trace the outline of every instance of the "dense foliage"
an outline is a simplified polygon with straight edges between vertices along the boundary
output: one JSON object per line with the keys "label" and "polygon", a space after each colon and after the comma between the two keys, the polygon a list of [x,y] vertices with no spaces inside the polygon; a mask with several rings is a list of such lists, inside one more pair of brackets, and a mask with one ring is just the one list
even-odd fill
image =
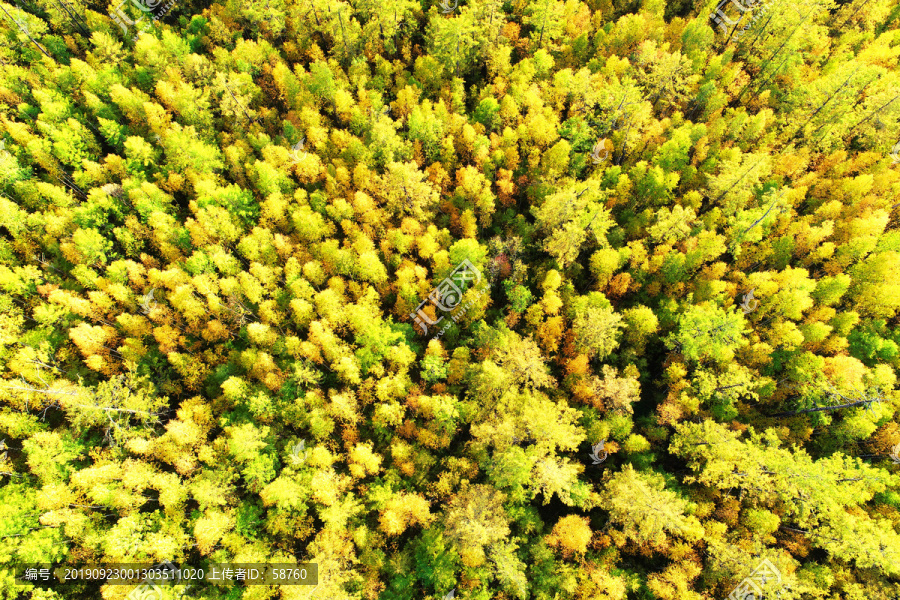
{"label": "dense foliage", "polygon": [[[897,470],[900,348],[900,166],[890,153],[900,133],[900,5],[894,0],[769,0],[744,13],[727,4],[728,28],[710,18],[716,3],[679,0],[466,0],[459,6],[422,0],[257,0],[175,4],[138,34],[110,18],[119,9],[137,23],[141,7],[70,0],[35,0],[3,7],[0,55],[0,459],[0,563],[316,562],[320,586],[194,586],[186,596],[214,599],[417,600],[421,598],[575,600],[722,599],[765,558],[779,569],[783,599],[888,599],[900,594],[900,499]],[[18,586],[3,572],[0,598],[122,600],[131,588],[90,583]],[[452,316],[427,299],[447,301],[442,282],[462,263],[478,270]]]}

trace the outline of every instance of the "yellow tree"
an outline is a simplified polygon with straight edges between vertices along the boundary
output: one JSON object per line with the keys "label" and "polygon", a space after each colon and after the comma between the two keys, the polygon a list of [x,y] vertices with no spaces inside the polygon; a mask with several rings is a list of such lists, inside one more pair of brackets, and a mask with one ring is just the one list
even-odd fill
{"label": "yellow tree", "polygon": [[610,524],[615,526],[609,534],[617,545],[631,544],[635,550],[645,549],[664,552],[670,551],[680,538],[692,544],[703,537],[704,530],[698,519],[689,513],[690,503],[674,492],[665,489],[664,480],[660,475],[636,471],[631,465],[627,465],[623,470],[613,475],[605,482],[600,501],[610,513]]}

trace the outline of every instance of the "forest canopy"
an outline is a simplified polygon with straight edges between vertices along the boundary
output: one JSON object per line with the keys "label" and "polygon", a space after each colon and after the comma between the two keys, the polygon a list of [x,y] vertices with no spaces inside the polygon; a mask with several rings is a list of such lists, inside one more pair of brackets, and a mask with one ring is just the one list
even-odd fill
{"label": "forest canopy", "polygon": [[[0,0],[0,567],[0,600],[162,600],[196,598],[239,600],[707,600],[733,598],[884,600],[900,597],[900,314],[900,5],[894,0],[471,0],[191,1]],[[317,586],[197,582],[144,589],[95,581],[22,581],[11,567],[166,563],[195,567],[217,563],[315,563]]]}

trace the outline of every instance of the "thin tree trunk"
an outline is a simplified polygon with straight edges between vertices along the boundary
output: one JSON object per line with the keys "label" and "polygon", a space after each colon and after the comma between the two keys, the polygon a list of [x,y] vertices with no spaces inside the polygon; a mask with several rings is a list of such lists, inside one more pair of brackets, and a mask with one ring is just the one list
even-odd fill
{"label": "thin tree trunk", "polygon": [[784,412],[771,415],[773,417],[779,417],[792,416],[816,412],[829,411],[864,405],[881,400],[877,398],[875,399],[870,399],[857,401],[841,405],[819,407],[797,411]]}
{"label": "thin tree trunk", "polygon": [[3,11],[19,28],[29,39],[44,55],[52,60],[54,60],[31,36],[24,27],[21,26],[9,13],[6,9],[1,6],[0,7]]}
{"label": "thin tree trunk", "polygon": [[717,202],[728,193],[748,174],[760,164],[762,163],[765,158],[765,156],[758,161],[739,178],[727,190],[723,192],[717,197],[712,202]]}
{"label": "thin tree trunk", "polygon": [[843,27],[847,22],[867,4],[868,4],[869,0],[865,0],[854,12],[854,13],[849,16],[838,28],[839,29]]}
{"label": "thin tree trunk", "polygon": [[769,213],[780,198],[783,197],[784,193],[782,193],[774,199],[770,206],[764,214],[763,216],[758,219],[749,227],[742,233],[740,237],[742,237],[751,229],[761,222]]}
{"label": "thin tree trunk", "polygon": [[[763,64],[761,68],[760,73],[764,72],[765,66],[774,58],[779,54],[782,49],[790,40],[799,28],[806,20],[812,12],[812,10],[810,10],[806,17],[803,18],[784,41]],[[737,98],[738,102],[746,90],[755,77],[754,76],[745,86]]]}
{"label": "thin tree trunk", "polygon": [[[864,0],[860,6],[839,26],[834,30],[840,31],[847,22],[869,2],[869,0]],[[831,48],[825,62],[826,63],[829,61],[837,47],[837,44],[831,44]]]}
{"label": "thin tree trunk", "polygon": [[542,24],[541,32],[539,40],[539,48],[542,44],[542,39],[544,32],[544,30],[546,23],[547,16],[549,8],[549,0],[545,1],[545,12]]}
{"label": "thin tree trunk", "polygon": [[349,59],[349,52],[347,48],[347,45],[345,32],[342,20],[341,11],[338,11],[339,22],[341,27],[343,40],[345,49],[345,53],[348,57]]}
{"label": "thin tree trunk", "polygon": [[235,102],[241,109],[250,123],[252,123],[255,121],[249,115],[249,114],[230,89],[230,88],[227,84],[223,82],[230,95],[231,95]]}
{"label": "thin tree trunk", "polygon": [[763,87],[770,81],[779,74],[780,69],[787,61],[791,55],[789,54],[784,58],[767,78],[755,88],[754,92],[750,100],[751,103],[756,100]]}
{"label": "thin tree trunk", "polygon": [[[813,140],[812,143],[816,144],[820,138],[825,136],[834,126],[834,122],[830,122],[826,119],[817,129],[810,134],[810,138],[821,130],[827,125],[830,127],[822,134]],[[856,93],[861,94],[871,85],[871,83],[879,77],[877,76],[872,79]],[[856,104],[848,110],[852,110],[863,100],[857,100]]]}
{"label": "thin tree trunk", "polygon": [[792,137],[788,142],[789,145],[812,120],[833,98],[837,96],[840,92],[849,82],[855,73],[853,70],[843,84],[826,99],[807,120],[806,122],[797,129]]}
{"label": "thin tree trunk", "polygon": [[870,119],[883,109],[885,108],[899,98],[900,98],[900,95],[898,95],[874,111],[867,117],[859,122],[848,132],[847,137],[855,131],[857,127]]}
{"label": "thin tree trunk", "polygon": [[79,18],[78,20],[69,9],[67,3],[64,2],[64,0],[58,0],[58,3],[69,16],[78,29],[80,29],[83,35],[90,38],[90,32],[82,23]]}
{"label": "thin tree trunk", "polygon": [[781,525],[779,527],[786,530],[797,532],[809,535],[813,535],[819,537],[823,537],[830,540],[838,542],[843,541],[833,538],[829,538],[821,535],[814,532],[797,529]]}
{"label": "thin tree trunk", "polygon": [[763,26],[760,30],[752,40],[750,44],[747,48],[747,52],[750,53],[753,51],[757,42],[765,32],[774,17],[775,13],[773,11],[770,16]]}

